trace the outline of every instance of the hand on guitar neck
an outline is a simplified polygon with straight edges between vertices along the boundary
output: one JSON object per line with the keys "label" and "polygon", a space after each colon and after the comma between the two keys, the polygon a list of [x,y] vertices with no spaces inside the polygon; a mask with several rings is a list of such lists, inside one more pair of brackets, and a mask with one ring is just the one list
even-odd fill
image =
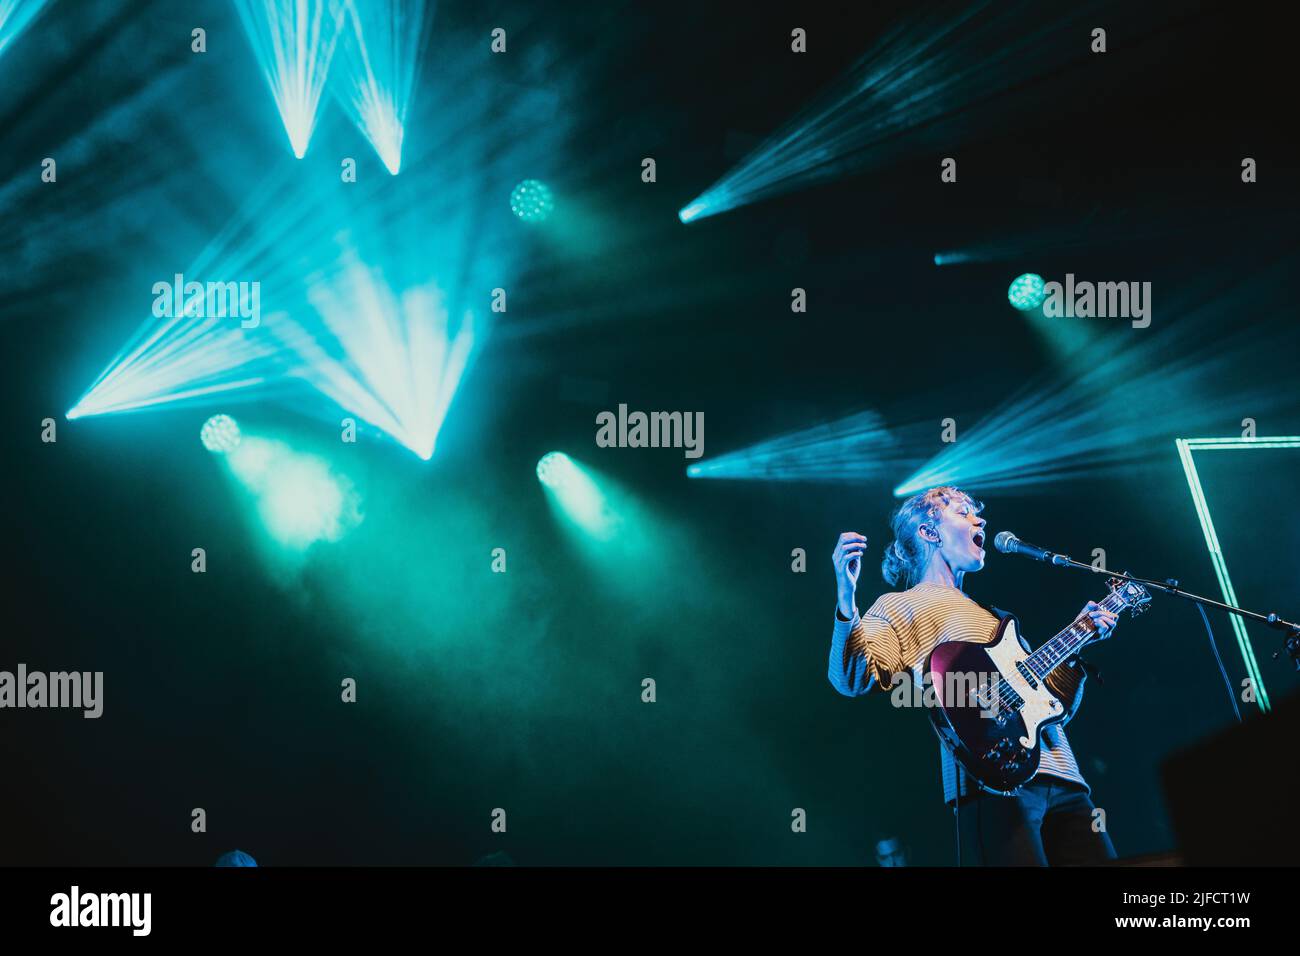
{"label": "hand on guitar neck", "polygon": [[1118,621],[1117,615],[1105,609],[1097,601],[1089,601],[1077,617],[1076,622],[1088,620],[1096,632],[1094,637],[1090,639],[1089,643],[1105,640],[1110,637]]}

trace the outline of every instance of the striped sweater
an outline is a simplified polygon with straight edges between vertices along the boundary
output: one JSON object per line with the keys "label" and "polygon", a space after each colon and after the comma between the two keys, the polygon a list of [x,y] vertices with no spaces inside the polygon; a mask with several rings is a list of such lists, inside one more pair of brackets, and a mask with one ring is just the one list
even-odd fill
{"label": "striped sweater", "polygon": [[[882,594],[863,616],[855,609],[852,621],[842,620],[837,608],[829,659],[829,680],[838,692],[847,696],[859,696],[877,688],[889,691],[896,673],[906,673],[915,680],[934,646],[952,640],[987,642],[994,637],[1000,618],[953,586],[923,582],[906,591]],[[1086,785],[1063,729],[1081,702],[1085,673],[1073,658],[1048,675],[1045,683],[1068,708],[1065,720],[1043,730],[1039,772]],[[958,795],[957,765],[949,749],[940,743],[944,800],[952,803]],[[965,772],[960,778],[962,797],[974,788]]]}

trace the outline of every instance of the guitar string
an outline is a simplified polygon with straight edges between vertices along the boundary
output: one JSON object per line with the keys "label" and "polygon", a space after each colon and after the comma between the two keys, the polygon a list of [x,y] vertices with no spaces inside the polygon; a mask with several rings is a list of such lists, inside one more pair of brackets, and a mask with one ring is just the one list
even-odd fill
{"label": "guitar string", "polygon": [[[1077,636],[1086,636],[1089,631],[1088,624],[1081,622],[1077,622],[1059,633],[1037,650],[1024,659],[1033,675],[1041,681],[1068,655],[1064,655],[1051,666],[1041,672],[1030,663],[1043,651],[1051,648],[1059,642],[1067,641],[1076,635],[1076,628],[1083,627],[1083,632]],[[1014,690],[1004,676],[1000,677],[998,685],[992,689],[992,696],[987,700],[980,701],[986,709],[994,706],[994,701],[999,700],[1009,691],[1014,694]],[[1099,603],[1108,610],[1113,610],[1107,605],[1111,598],[1119,596],[1119,591],[1114,591]],[[1121,600],[1121,608],[1113,609],[1118,612],[1125,603]],[[1051,656],[1047,655],[1044,661]]]}
{"label": "guitar string", "polygon": [[[1090,629],[1086,622],[1077,622],[1061,632],[1024,660],[1028,663],[1032,661],[1046,650],[1051,649],[1056,653],[1056,644],[1063,644],[1076,636],[1086,636]],[[995,702],[1009,691],[1014,693],[1005,677],[1001,677],[997,686],[992,689],[992,695],[986,699],[977,696],[977,700],[987,709],[993,707]],[[1128,605],[1118,590],[1110,593],[1099,603],[1108,610],[1113,610],[1116,614]],[[1042,671],[1030,664],[1029,669],[1037,679],[1042,680],[1063,660],[1070,656],[1066,654]],[[1119,598],[1119,607],[1113,608],[1108,605],[1112,598]],[[1050,659],[1051,655],[1045,655],[1040,664]],[[1082,633],[1076,633],[1079,627],[1083,628]]]}
{"label": "guitar string", "polygon": [[[1091,631],[1095,632],[1095,627],[1090,627],[1087,622],[1075,622],[1024,659],[1030,671],[1041,682],[1070,654],[1064,654],[1050,666],[1041,672],[1033,665],[1034,659],[1050,648],[1054,648],[1059,643],[1063,645],[1075,636],[1085,636]],[[986,709],[993,707],[995,700],[1000,700],[1007,691],[1015,692],[1008,682],[1001,674],[998,684],[987,698],[977,695],[977,700]],[[1114,590],[1098,603],[1107,610],[1118,613],[1128,606],[1122,595],[1120,590]],[[1111,599],[1118,599],[1119,607],[1110,607]],[[1039,663],[1045,663],[1052,655],[1045,655]],[[1076,629],[1083,628],[1082,633],[1076,635]]]}

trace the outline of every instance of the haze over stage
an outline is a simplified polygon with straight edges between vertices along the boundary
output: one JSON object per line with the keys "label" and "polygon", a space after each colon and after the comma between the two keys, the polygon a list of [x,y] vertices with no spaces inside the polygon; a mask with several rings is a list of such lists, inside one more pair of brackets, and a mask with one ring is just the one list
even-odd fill
{"label": "haze over stage", "polygon": [[[51,708],[7,710],[0,759],[25,773],[0,799],[6,864],[205,866],[237,846],[266,866],[461,864],[503,852],[520,865],[862,866],[889,835],[921,866],[953,863],[952,819],[936,797],[933,731],[879,700],[848,702],[826,680],[835,595],[829,554],[842,530],[865,535],[859,610],[889,588],[879,569],[897,490],[950,479],[984,500],[989,527],[1216,596],[1221,563],[1241,603],[1286,612],[1294,598],[1293,449],[1191,450],[1201,485],[1200,510],[1174,439],[1300,436],[1294,381],[1297,163],[1290,130],[1291,36],[1228,4],[964,5],[946,33],[912,2],[790,7],[695,4],[425,4],[415,57],[377,47],[366,18],[388,5],[357,3],[369,71],[342,30],[325,73],[323,39],[301,77],[273,84],[235,4],[54,0],[0,50],[0,473],[11,557],[0,588],[13,617],[0,668],[104,674],[101,717]],[[1196,610],[1162,599],[1089,656],[1103,674],[1069,735],[1121,854],[1168,852],[1177,839],[1160,794],[1159,761],[1235,720]],[[1090,579],[991,552],[967,593],[1016,613],[1034,646],[1098,596]],[[1022,275],[1151,283],[1151,325],[1014,308],[1008,286]],[[1273,657],[1277,634],[1210,615],[1225,670],[1238,695],[1254,669],[1275,707],[1296,678]],[[259,317],[208,314],[207,283],[255,283]],[[155,283],[202,282],[204,312],[155,315]],[[682,443],[631,441],[638,425],[678,415]],[[741,170],[735,190],[685,225],[678,213]],[[873,95],[845,86],[881,49]],[[703,455],[687,457],[685,424],[703,419]],[[1106,54],[1088,52],[1097,24],[1109,31]],[[808,53],[789,50],[793,27],[807,30]],[[358,81],[373,121],[351,110]],[[195,807],[207,810],[208,832],[189,830]],[[939,179],[945,156],[957,159],[957,182]]]}

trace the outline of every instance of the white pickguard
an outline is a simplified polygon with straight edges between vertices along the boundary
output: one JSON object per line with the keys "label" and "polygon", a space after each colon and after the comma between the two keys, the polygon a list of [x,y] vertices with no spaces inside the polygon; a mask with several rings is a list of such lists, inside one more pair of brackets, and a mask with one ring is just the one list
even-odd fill
{"label": "white pickguard", "polygon": [[1044,681],[1037,679],[1037,690],[1021,674],[1015,665],[1029,656],[1029,651],[1021,644],[1014,620],[1009,620],[999,641],[985,648],[1006,681],[1025,703],[1019,714],[1024,720],[1026,735],[1018,740],[1023,747],[1032,748],[1037,742],[1037,730],[1044,722],[1059,717],[1064,711],[1062,703],[1048,689]]}

